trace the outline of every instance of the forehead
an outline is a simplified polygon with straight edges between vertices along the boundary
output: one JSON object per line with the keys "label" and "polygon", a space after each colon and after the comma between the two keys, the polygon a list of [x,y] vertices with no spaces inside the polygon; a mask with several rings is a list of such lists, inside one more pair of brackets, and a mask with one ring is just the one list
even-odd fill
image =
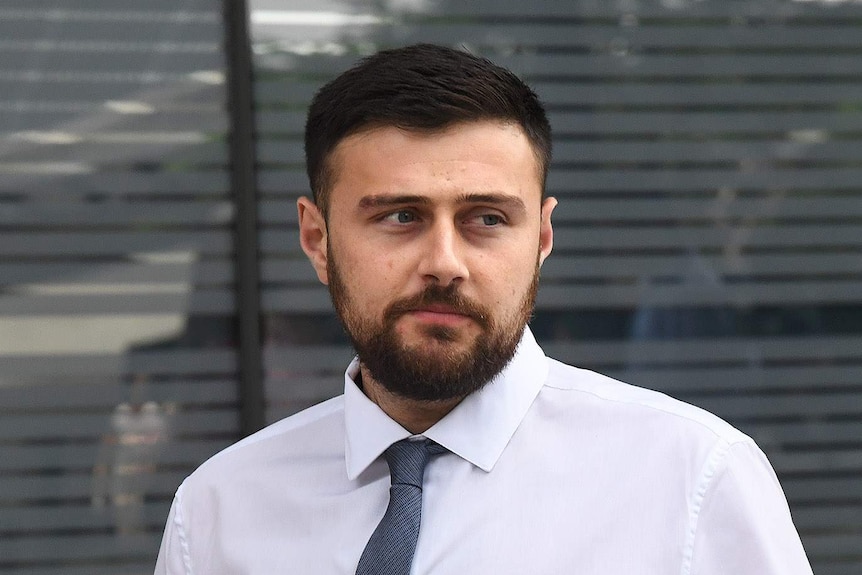
{"label": "forehead", "polygon": [[[527,195],[534,191],[540,200],[542,193],[542,175],[541,164],[532,145],[519,125],[497,121],[477,121],[451,125],[441,130],[429,131],[406,130],[392,126],[373,127],[346,137],[338,144],[331,157],[332,183],[331,203],[345,201],[356,189],[378,186],[376,193],[416,191],[416,185],[428,192],[461,186],[470,188],[460,192],[482,192],[483,187],[517,190]],[[400,186],[411,189],[396,189]]]}

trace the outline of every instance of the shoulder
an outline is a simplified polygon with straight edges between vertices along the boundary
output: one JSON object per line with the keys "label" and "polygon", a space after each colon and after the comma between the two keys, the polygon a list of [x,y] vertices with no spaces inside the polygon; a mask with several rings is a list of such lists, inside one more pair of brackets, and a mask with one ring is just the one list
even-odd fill
{"label": "shoulder", "polygon": [[[219,571],[214,565],[221,564],[225,556],[252,545],[259,537],[258,527],[274,507],[283,510],[285,515],[304,518],[303,502],[316,487],[322,484],[332,485],[346,475],[344,469],[343,399],[339,397],[322,403],[279,421],[221,451],[199,466],[177,489],[168,525],[175,551],[186,565],[195,564],[195,572],[207,573]],[[179,562],[178,555],[170,559]]]}
{"label": "shoulder", "polygon": [[609,418],[621,427],[630,426],[634,432],[645,426],[658,425],[667,430],[688,430],[689,434],[701,436],[705,439],[720,440],[729,444],[752,441],[749,437],[712,413],[659,392],[629,384],[589,370],[574,367],[549,358],[549,373],[545,388],[547,394],[564,403],[576,403]]}
{"label": "shoulder", "polygon": [[343,396],[338,396],[278,421],[222,450],[203,463],[185,482],[194,484],[207,483],[226,477],[235,477],[237,473],[258,472],[275,460],[284,461],[286,457],[300,458],[304,454],[343,456],[344,447]]}

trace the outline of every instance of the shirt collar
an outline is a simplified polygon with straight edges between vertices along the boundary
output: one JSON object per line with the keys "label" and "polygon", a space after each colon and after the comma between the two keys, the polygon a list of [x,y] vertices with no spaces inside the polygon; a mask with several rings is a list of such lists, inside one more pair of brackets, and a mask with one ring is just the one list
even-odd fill
{"label": "shirt collar", "polygon": [[[466,398],[448,414],[423,434],[485,471],[491,471],[546,380],[548,371],[548,362],[529,329],[525,328],[524,333],[513,358],[503,371],[484,387]],[[346,464],[348,477],[353,480],[361,473],[393,443],[411,436],[410,432],[390,418],[377,405],[367,398],[354,381],[360,369],[358,359],[354,358],[345,373]]]}

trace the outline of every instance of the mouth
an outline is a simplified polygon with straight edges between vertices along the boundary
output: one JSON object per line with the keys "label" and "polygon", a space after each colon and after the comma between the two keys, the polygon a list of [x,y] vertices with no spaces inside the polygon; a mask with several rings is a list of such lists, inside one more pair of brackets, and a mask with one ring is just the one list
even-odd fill
{"label": "mouth", "polygon": [[489,321],[487,312],[469,299],[451,289],[430,288],[418,294],[394,302],[384,314],[385,320],[393,325],[400,317],[420,327],[439,331],[438,328],[459,328],[468,327],[471,323],[483,330],[489,328]]}
{"label": "mouth", "polygon": [[455,308],[445,305],[435,304],[433,305],[427,305],[415,308],[407,312],[407,315],[423,323],[431,323],[441,325],[455,326],[473,319],[470,315],[459,311]]}

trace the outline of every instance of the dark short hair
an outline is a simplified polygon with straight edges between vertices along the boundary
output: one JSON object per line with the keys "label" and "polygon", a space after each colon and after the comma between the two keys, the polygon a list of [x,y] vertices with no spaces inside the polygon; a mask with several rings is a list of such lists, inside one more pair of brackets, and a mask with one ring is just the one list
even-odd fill
{"label": "dark short hair", "polygon": [[551,157],[551,130],[544,109],[537,96],[523,81],[510,71],[466,52],[432,44],[418,44],[379,52],[364,59],[321,88],[311,103],[305,128],[306,167],[315,202],[326,215],[328,208],[328,195],[336,173],[329,161],[338,143],[348,136],[375,127],[394,126],[408,130],[437,131],[465,121],[498,120],[518,125],[522,128],[533,148],[538,161],[543,190]]}

